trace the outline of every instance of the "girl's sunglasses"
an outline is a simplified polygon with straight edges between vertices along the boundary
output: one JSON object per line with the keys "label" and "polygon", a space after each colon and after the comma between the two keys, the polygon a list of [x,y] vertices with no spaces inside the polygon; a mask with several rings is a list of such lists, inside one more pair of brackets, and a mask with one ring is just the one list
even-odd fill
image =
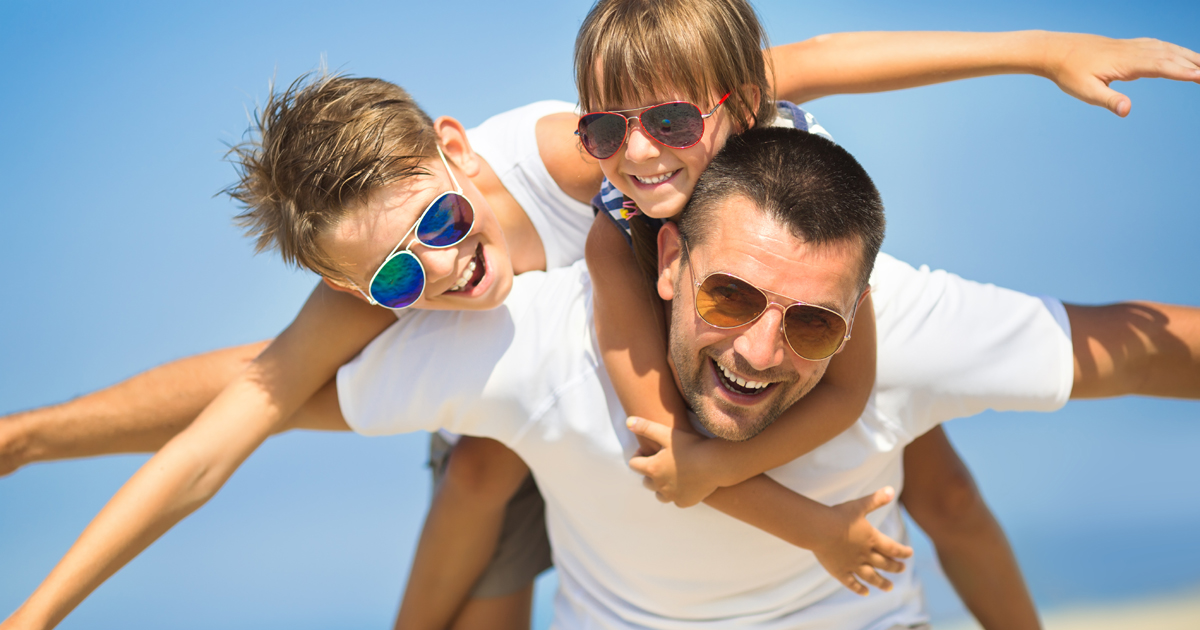
{"label": "girl's sunglasses", "polygon": [[755,322],[772,303],[783,307],[784,315],[781,327],[789,347],[801,358],[812,361],[824,360],[838,352],[850,337],[850,324],[842,315],[830,309],[788,298],[792,303],[787,306],[768,299],[768,293],[782,297],[788,297],[761,289],[738,277],[722,272],[710,273],[700,281],[695,281],[694,269],[689,265],[693,285],[696,313],[709,325],[722,329],[732,329]]}
{"label": "girl's sunglasses", "polygon": [[472,204],[464,195],[441,150],[437,147],[438,154],[447,170],[456,191],[443,193],[431,202],[377,270],[370,281],[368,292],[363,294],[371,304],[397,310],[407,308],[420,299],[425,289],[426,275],[420,260],[410,249],[409,237],[415,230],[416,240],[427,247],[437,249],[447,248],[458,244],[467,237],[473,226],[475,217]]}
{"label": "girl's sunglasses", "polygon": [[[634,119],[638,120],[645,133],[658,142],[670,148],[686,149],[699,142],[704,132],[704,120],[712,116],[731,94],[727,93],[708,113],[704,113],[694,104],[682,101],[670,102],[643,108],[589,113],[580,118],[576,134],[585,150],[597,159],[606,159],[617,153],[626,141],[629,125]],[[639,110],[640,114],[628,115],[624,113]]]}

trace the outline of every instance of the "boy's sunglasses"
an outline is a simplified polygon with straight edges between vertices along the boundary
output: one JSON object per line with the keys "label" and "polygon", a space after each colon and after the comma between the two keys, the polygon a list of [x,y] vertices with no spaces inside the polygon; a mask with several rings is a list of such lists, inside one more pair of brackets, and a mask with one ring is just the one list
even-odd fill
{"label": "boy's sunglasses", "polygon": [[[731,94],[727,93],[708,113],[702,113],[698,106],[688,102],[678,101],[641,108],[591,113],[581,116],[576,133],[586,151],[597,159],[607,159],[618,152],[626,140],[630,123],[636,118],[646,134],[669,148],[686,149],[699,142],[704,132],[704,120],[712,116]],[[628,115],[624,113],[639,110],[640,114]]]}
{"label": "boy's sunglasses", "polygon": [[475,216],[472,204],[464,195],[441,150],[437,147],[438,154],[447,170],[456,191],[442,193],[431,202],[373,275],[366,294],[361,291],[371,304],[397,310],[406,308],[418,301],[423,294],[426,282],[426,274],[418,257],[410,251],[409,237],[415,230],[416,240],[427,247],[437,249],[447,248],[458,244],[467,237],[473,227]]}
{"label": "boy's sunglasses", "polygon": [[[812,361],[823,360],[837,353],[851,336],[849,322],[840,314],[828,308],[803,302],[761,289],[747,281],[727,273],[719,272],[710,273],[701,280],[696,282],[693,267],[689,265],[693,285],[696,313],[709,325],[722,329],[732,329],[755,322],[772,303],[781,306],[784,314],[781,327],[789,347],[801,358]],[[767,293],[786,298],[793,303],[787,306],[769,299]]]}

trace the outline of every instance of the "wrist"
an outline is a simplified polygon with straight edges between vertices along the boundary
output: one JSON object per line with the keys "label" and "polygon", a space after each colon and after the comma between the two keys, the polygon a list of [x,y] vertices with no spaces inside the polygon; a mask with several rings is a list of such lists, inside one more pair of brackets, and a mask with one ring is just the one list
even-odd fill
{"label": "wrist", "polygon": [[6,418],[0,419],[0,475],[8,474],[31,462],[35,450],[34,445],[36,441],[33,436],[32,428],[24,419],[24,414],[19,414]]}

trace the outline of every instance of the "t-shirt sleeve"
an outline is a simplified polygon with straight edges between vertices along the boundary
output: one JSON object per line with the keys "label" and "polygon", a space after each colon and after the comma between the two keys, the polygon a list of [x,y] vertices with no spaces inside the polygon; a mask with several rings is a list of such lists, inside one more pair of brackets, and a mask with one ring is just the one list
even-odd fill
{"label": "t-shirt sleeve", "polygon": [[[355,432],[370,436],[387,435],[421,430],[432,431],[443,428],[461,433],[504,432],[501,426],[486,426],[487,414],[478,414],[481,396],[494,371],[501,365],[514,332],[513,313],[504,306],[494,310],[482,312],[440,312],[432,311],[407,313],[374,340],[353,360],[338,370],[337,381],[339,403],[346,421]],[[503,418],[492,418],[502,425]]]}
{"label": "t-shirt sleeve", "polygon": [[[914,437],[949,419],[973,415],[988,410],[1052,411],[1062,407],[1070,396],[1074,374],[1073,349],[1069,330],[1056,300],[1037,297],[991,285],[969,281],[945,271],[932,271],[927,267],[916,268],[881,253],[871,281],[876,308],[878,336],[877,394],[886,408],[903,409],[901,421]],[[906,399],[889,401],[889,396]]]}

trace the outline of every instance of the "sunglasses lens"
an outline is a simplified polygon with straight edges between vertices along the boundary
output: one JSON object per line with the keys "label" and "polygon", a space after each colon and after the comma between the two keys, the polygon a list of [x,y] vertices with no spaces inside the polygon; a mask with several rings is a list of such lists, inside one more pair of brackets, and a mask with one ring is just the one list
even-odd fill
{"label": "sunglasses lens", "polygon": [[667,103],[650,108],[641,114],[640,119],[645,132],[663,144],[675,148],[687,148],[697,143],[703,135],[704,123],[701,113],[694,104],[682,103]]}
{"label": "sunglasses lens", "polygon": [[825,359],[838,350],[847,331],[847,322],[835,313],[826,309],[810,305],[797,304],[788,308],[785,313],[784,329],[788,343],[796,354],[806,359],[815,361]]}
{"label": "sunglasses lens", "polygon": [[464,240],[473,226],[474,216],[472,205],[466,198],[456,193],[444,193],[431,204],[417,228],[417,237],[420,242],[430,247],[448,247]]}
{"label": "sunglasses lens", "polygon": [[610,113],[592,113],[581,117],[578,126],[578,132],[583,146],[590,154],[598,159],[607,159],[616,153],[624,142],[627,125],[627,120],[621,115]]}
{"label": "sunglasses lens", "polygon": [[378,271],[370,286],[370,294],[377,302],[386,307],[394,309],[406,308],[418,300],[424,291],[425,275],[423,268],[415,255],[405,249],[388,260]]}
{"label": "sunglasses lens", "polygon": [[767,306],[766,296],[760,291],[742,280],[728,275],[718,273],[708,276],[697,290],[696,308],[698,313],[705,321],[714,326],[728,328],[744,325],[759,316]]}

